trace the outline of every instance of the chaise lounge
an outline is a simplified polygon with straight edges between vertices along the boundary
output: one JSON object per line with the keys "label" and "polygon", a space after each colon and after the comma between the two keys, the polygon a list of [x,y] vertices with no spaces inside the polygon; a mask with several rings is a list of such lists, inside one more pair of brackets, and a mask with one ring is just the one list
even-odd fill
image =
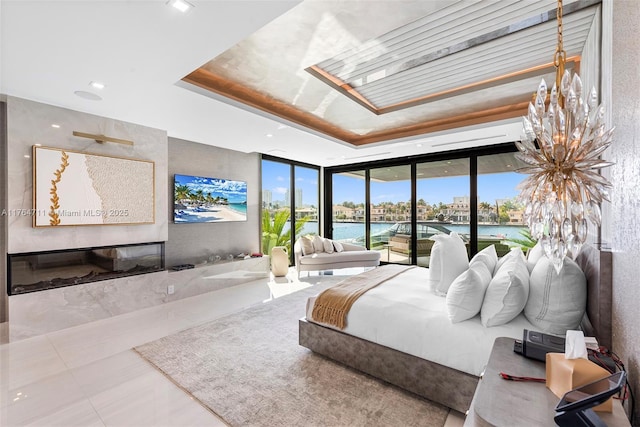
{"label": "chaise lounge", "polygon": [[317,236],[313,238],[301,237],[295,242],[294,249],[294,257],[296,269],[299,275],[301,271],[320,271],[356,267],[377,267],[380,263],[380,251],[366,250],[364,247],[353,244],[337,242]]}

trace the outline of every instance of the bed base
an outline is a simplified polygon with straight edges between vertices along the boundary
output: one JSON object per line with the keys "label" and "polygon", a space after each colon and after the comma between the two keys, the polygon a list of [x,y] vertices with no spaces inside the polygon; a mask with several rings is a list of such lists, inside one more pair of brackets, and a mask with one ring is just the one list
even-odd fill
{"label": "bed base", "polygon": [[463,413],[469,409],[479,378],[475,376],[405,353],[310,322],[303,318],[299,320],[299,344],[317,353],[355,369],[397,386],[427,399]]}

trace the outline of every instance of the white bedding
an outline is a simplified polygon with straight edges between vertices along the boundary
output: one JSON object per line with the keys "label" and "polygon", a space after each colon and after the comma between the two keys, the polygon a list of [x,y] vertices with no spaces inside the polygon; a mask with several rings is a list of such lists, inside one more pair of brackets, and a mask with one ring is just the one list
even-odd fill
{"label": "white bedding", "polygon": [[[428,283],[429,273],[428,268],[416,267],[400,274],[362,295],[354,304],[347,317],[347,326],[342,332],[474,375],[479,376],[486,366],[494,340],[498,337],[522,338],[523,329],[535,330],[536,328],[528,322],[522,313],[512,321],[505,325],[486,328],[482,326],[479,315],[469,320],[452,324],[448,318],[445,299],[430,292]],[[315,297],[311,297],[307,304],[307,319],[313,321],[311,314]]]}

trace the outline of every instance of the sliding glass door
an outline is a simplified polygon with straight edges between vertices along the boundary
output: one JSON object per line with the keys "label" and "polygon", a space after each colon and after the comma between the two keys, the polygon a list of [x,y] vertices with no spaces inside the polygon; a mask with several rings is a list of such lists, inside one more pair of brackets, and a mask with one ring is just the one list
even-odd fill
{"label": "sliding glass door", "polygon": [[528,230],[524,223],[523,215],[524,211],[522,204],[518,202],[517,197],[519,191],[515,188],[526,176],[514,171],[523,165],[514,157],[514,153],[504,153],[483,156],[479,156],[477,160],[478,170],[477,186],[478,190],[478,251],[494,243],[499,256],[505,255],[512,245],[518,243],[525,248],[533,246],[534,242],[528,234]]}
{"label": "sliding glass door", "polygon": [[365,246],[366,239],[365,218],[365,170],[355,170],[344,173],[336,173],[332,175],[331,184],[332,190],[331,208],[332,213],[331,224],[332,225],[331,234],[333,239],[343,242],[353,243],[361,246]]}
{"label": "sliding glass door", "polygon": [[326,231],[336,239],[352,241],[381,253],[381,260],[385,262],[428,266],[433,243],[432,236],[439,233],[457,232],[465,242],[470,257],[489,244],[495,244],[500,256],[516,243],[517,237],[523,228],[521,207],[515,199],[515,185],[524,178],[513,171],[519,167],[514,157],[515,146],[511,144],[471,149],[466,152],[441,153],[402,160],[398,159],[327,168],[325,172],[325,180],[331,182],[327,196],[332,202],[332,215]]}
{"label": "sliding glass door", "polygon": [[319,167],[304,165],[281,159],[263,156],[262,163],[262,252],[269,255],[273,246],[282,246],[286,247],[291,257],[294,243],[297,237],[308,234],[319,234]]}
{"label": "sliding glass door", "polygon": [[448,160],[418,163],[416,167],[416,196],[419,208],[417,216],[417,265],[428,267],[431,252],[434,242],[431,238],[434,234],[457,232],[465,242],[468,249],[470,242],[470,158],[460,158]]}
{"label": "sliding glass door", "polygon": [[369,249],[381,251],[381,261],[405,264],[411,263],[411,244],[413,233],[411,225],[412,212],[411,191],[411,165],[402,165],[371,169],[369,185],[370,191],[370,227]]}

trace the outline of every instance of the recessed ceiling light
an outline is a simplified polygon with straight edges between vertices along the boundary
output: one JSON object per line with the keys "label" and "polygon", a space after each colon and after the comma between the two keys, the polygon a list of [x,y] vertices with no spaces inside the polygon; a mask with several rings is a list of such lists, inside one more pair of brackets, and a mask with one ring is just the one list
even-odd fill
{"label": "recessed ceiling light", "polygon": [[184,0],[169,0],[168,3],[170,5],[181,12],[186,12],[195,6],[192,5],[192,4]]}
{"label": "recessed ceiling light", "polygon": [[99,96],[93,93],[85,91],[75,91],[74,94],[80,97],[85,99],[97,101],[101,100],[103,99]]}
{"label": "recessed ceiling light", "polygon": [[269,138],[273,137],[273,134],[267,133],[269,134],[264,135]]}
{"label": "recessed ceiling light", "polygon": [[57,128],[56,129],[60,128],[60,125],[58,124],[51,124],[52,129],[53,128]]}
{"label": "recessed ceiling light", "polygon": [[104,83],[96,81],[91,81],[89,85],[94,88],[99,90],[104,89],[105,86]]}

